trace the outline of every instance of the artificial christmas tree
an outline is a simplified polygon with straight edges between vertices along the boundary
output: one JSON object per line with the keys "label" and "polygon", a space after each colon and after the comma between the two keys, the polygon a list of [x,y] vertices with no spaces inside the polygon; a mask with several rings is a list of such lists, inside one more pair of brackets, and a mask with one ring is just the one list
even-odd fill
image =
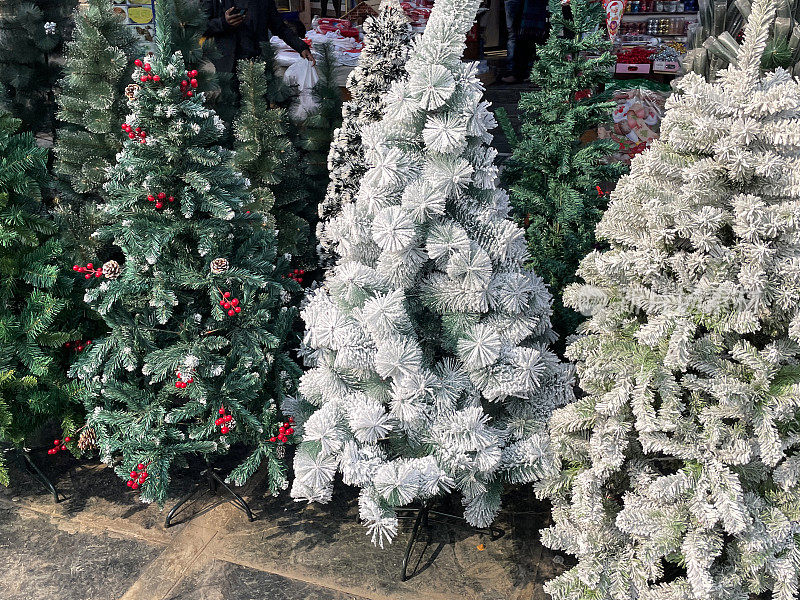
{"label": "artificial christmas tree", "polygon": [[[336,62],[333,46],[329,43],[324,43],[314,48],[317,59],[316,69],[320,79],[311,93],[317,108],[310,114],[304,117],[298,124],[300,131],[299,144],[304,153],[305,168],[310,197],[315,198],[324,198],[329,181],[327,162],[335,130],[342,124],[342,95],[336,80]],[[314,227],[316,227],[316,218],[314,218]]]}
{"label": "artificial christmas tree", "polygon": [[581,141],[581,136],[608,119],[616,104],[598,100],[597,94],[611,80],[614,58],[609,53],[611,46],[604,29],[597,25],[603,21],[604,10],[602,4],[594,0],[572,0],[569,11],[562,11],[560,0],[550,0],[551,30],[547,43],[538,49],[539,60],[534,63],[531,78],[535,91],[522,94],[519,105],[522,121],[520,135],[511,137],[515,142],[512,156],[504,165],[503,180],[510,190],[512,206],[526,229],[532,268],[545,281],[554,297],[553,327],[562,339],[574,332],[580,320],[578,313],[563,306],[561,299],[565,286],[576,281],[575,272],[581,260],[595,245],[594,230],[606,207],[606,197],[598,192],[598,185],[617,180],[623,168],[606,160],[618,147],[612,140]]}
{"label": "artificial christmas tree", "polygon": [[[81,417],[80,403],[76,399],[75,386],[68,382],[65,374],[68,352],[62,347],[73,339],[64,320],[72,280],[64,275],[58,264],[62,256],[53,221],[43,212],[41,204],[42,189],[46,184],[46,150],[37,148],[31,133],[15,133],[21,122],[4,113],[0,113],[0,251],[0,402],[0,442],[19,448],[48,421],[60,421],[65,432],[72,433]],[[8,485],[4,453],[0,451],[0,483]]]}
{"label": "artificial christmas tree", "polygon": [[56,210],[67,247],[74,261],[84,263],[92,259],[98,250],[96,239],[91,237],[101,222],[101,214],[98,210],[103,186],[122,146],[123,135],[120,126],[128,112],[125,90],[130,83],[134,58],[140,54],[138,38],[120,16],[115,13],[107,0],[90,0],[76,10],[74,38],[67,45],[65,71],[58,100],[58,118],[63,124],[58,131],[55,149],[56,158],[54,169],[58,177],[59,200]]}
{"label": "artificial christmas tree", "polygon": [[0,21],[0,85],[6,90],[6,101],[2,106],[18,118],[22,119],[24,129],[37,132],[42,131],[53,132],[55,125],[55,105],[53,89],[59,76],[59,67],[52,59],[52,55],[58,52],[65,38],[65,30],[69,22],[69,14],[76,4],[76,0],[35,0],[20,2],[15,0],[10,3]]}
{"label": "artificial christmas tree", "polygon": [[292,97],[291,89],[274,73],[274,51],[270,45],[264,45],[261,61],[240,61],[238,68],[241,103],[240,111],[234,126],[236,144],[235,165],[250,182],[256,208],[269,217],[268,226],[277,230],[278,253],[307,256],[311,252],[309,219],[313,219],[313,202],[310,197],[300,156],[296,148],[287,111],[280,105]]}
{"label": "artificial christmas tree", "polygon": [[[95,271],[85,297],[105,320],[110,332],[83,353],[73,372],[87,385],[88,426],[94,429],[101,456],[147,501],[165,501],[172,465],[184,464],[188,455],[201,454],[208,458],[226,452],[234,442],[244,444],[252,453],[229,474],[230,480],[240,485],[264,460],[269,463],[268,485],[272,492],[286,485],[276,402],[291,389],[299,370],[285,352],[294,343],[291,333],[294,311],[281,305],[297,284],[281,277],[289,270],[286,261],[276,255],[273,235],[259,212],[245,210],[249,202],[243,177],[233,171],[231,154],[217,145],[224,127],[218,116],[202,105],[204,93],[194,93],[201,86],[197,70],[187,70],[180,53],[173,54],[167,15],[174,5],[166,0],[157,4],[158,55],[151,61],[137,61],[136,79],[141,85],[130,105],[127,129],[136,135],[128,139],[106,186],[107,212],[112,223],[99,231],[100,238],[113,240],[123,258],[122,264],[86,265]],[[129,478],[130,473],[145,470],[146,477]]]}
{"label": "artificial christmas tree", "polygon": [[553,407],[571,398],[571,372],[547,347],[554,338],[550,325],[550,297],[540,278],[523,268],[526,252],[523,231],[508,219],[508,196],[496,187],[495,151],[487,146],[495,123],[482,94],[474,63],[461,63],[466,33],[472,26],[480,0],[437,0],[432,16],[407,65],[408,80],[395,83],[387,94],[385,119],[362,130],[366,160],[372,167],[363,179],[358,198],[329,224],[339,261],[303,312],[306,328],[304,353],[310,369],[301,379],[300,397],[284,402],[284,413],[293,416],[304,439],[296,454],[292,497],[320,502],[330,500],[335,472],[341,470],[345,483],[361,487],[360,513],[378,544],[392,539],[398,529],[395,508],[456,492],[461,494],[467,520],[474,525],[490,524],[499,509],[503,481],[530,482],[548,469],[546,436],[541,431]]}
{"label": "artificial christmas tree", "polygon": [[357,66],[349,75],[347,85],[352,99],[344,103],[342,113],[342,126],[334,132],[334,137],[328,158],[330,181],[325,198],[319,206],[320,221],[317,227],[317,236],[326,262],[333,262],[328,249],[336,242],[328,238],[325,232],[327,221],[339,214],[343,205],[354,202],[367,167],[365,163],[361,132],[364,127],[381,119],[386,94],[392,83],[403,78],[412,36],[411,26],[406,15],[396,0],[384,0],[376,17],[368,17],[364,23],[364,46]]}
{"label": "artificial christmas tree", "polygon": [[235,94],[232,84],[232,74],[218,71],[213,62],[220,55],[213,38],[204,38],[207,27],[208,17],[201,0],[172,0],[172,9],[164,17],[169,28],[174,52],[181,52],[187,70],[197,70],[203,75],[198,79],[199,85],[197,91],[205,93],[207,107],[213,108],[222,119],[229,125],[233,120],[236,108]]}
{"label": "artificial christmas tree", "polygon": [[545,545],[578,556],[577,565],[545,586],[555,600],[647,598],[701,600],[742,599],[766,592],[781,600],[798,597],[800,497],[797,428],[800,411],[800,278],[797,271],[800,252],[800,83],[783,70],[761,75],[760,64],[776,9],[771,0],[756,0],[736,62],[711,85],[696,73],[687,73],[668,102],[660,140],[633,161],[631,174],[620,181],[597,233],[612,248],[588,255],[579,271],[586,283],[569,288],[564,301],[591,316],[567,354],[577,361],[582,398],[555,412],[551,420],[552,444],[563,462],[561,476],[547,479],[538,490],[552,500],[555,525],[542,533]]}

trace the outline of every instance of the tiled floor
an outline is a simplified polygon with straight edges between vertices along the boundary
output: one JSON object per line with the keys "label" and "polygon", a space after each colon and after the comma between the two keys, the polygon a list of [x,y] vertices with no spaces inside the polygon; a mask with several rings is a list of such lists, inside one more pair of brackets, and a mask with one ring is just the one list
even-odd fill
{"label": "tiled floor", "polygon": [[[356,494],[342,485],[328,506],[296,504],[285,494],[275,499],[264,494],[261,476],[256,476],[243,492],[257,515],[251,524],[232,506],[206,494],[190,507],[174,527],[163,529],[164,512],[156,506],[141,504],[121,480],[100,464],[78,462],[64,456],[36,457],[67,498],[55,505],[45,489],[23,472],[12,471],[12,488],[0,488],[0,561],[7,567],[0,571],[0,599],[11,600],[70,598],[85,600],[412,600],[543,600],[542,583],[562,570],[562,561],[539,544],[537,532],[545,523],[547,509],[534,501],[529,487],[513,491],[497,524],[503,535],[496,540],[475,533],[462,524],[437,524],[414,548],[411,563],[412,579],[401,583],[399,570],[409,533],[404,527],[393,545],[383,550],[373,547],[363,527],[357,522]],[[192,480],[176,476],[175,492],[188,490]]]}

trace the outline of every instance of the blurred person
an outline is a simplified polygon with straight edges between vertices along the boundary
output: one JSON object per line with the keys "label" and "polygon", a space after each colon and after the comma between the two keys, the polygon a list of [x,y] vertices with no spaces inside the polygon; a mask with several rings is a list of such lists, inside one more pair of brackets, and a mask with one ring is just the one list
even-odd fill
{"label": "blurred person", "polygon": [[500,80],[509,84],[520,83],[529,77],[531,65],[536,56],[536,45],[545,43],[548,31],[548,25],[547,0],[505,0],[505,10],[508,38],[507,53],[508,59],[507,63],[508,75]]}
{"label": "blurred person", "polygon": [[277,36],[312,64],[316,62],[308,46],[281,17],[273,0],[202,0],[203,7],[208,17],[208,23],[205,36],[214,39],[222,56],[214,62],[218,71],[231,73],[235,71],[237,61],[241,59],[253,59],[261,56],[261,43],[269,43],[269,32]]}

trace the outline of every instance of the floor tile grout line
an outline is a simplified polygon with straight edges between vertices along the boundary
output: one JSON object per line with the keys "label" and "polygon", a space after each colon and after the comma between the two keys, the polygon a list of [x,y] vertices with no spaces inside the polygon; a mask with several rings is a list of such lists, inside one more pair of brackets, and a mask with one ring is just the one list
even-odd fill
{"label": "floor tile grout line", "polygon": [[154,544],[163,548],[167,547],[172,542],[162,539],[140,533],[133,533],[128,529],[123,529],[112,526],[102,524],[98,524],[96,518],[87,519],[74,515],[59,513],[53,510],[45,510],[39,507],[11,501],[5,498],[0,497],[0,504],[19,510],[24,511],[66,522],[74,522],[93,532],[109,532],[117,534],[124,538],[134,537],[148,543]]}
{"label": "floor tile grout line", "polygon": [[214,532],[208,540],[198,552],[192,558],[181,572],[179,577],[177,577],[175,581],[158,600],[164,600],[169,597],[170,593],[185,579],[186,575],[190,572],[193,565],[197,563],[198,559],[205,558],[203,555],[212,540],[216,539],[219,532]]}

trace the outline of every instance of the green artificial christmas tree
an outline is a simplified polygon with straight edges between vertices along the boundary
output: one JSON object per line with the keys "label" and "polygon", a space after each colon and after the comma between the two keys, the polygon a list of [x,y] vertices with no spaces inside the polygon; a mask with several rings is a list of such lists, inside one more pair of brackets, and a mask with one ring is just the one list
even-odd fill
{"label": "green artificial christmas tree", "polygon": [[544,545],[577,556],[576,564],[544,587],[554,600],[696,600],[797,599],[800,568],[800,178],[800,82],[783,69],[763,74],[760,69],[776,10],[772,0],[755,0],[736,61],[711,84],[694,72],[682,77],[668,102],[659,140],[632,161],[631,174],[621,179],[597,232],[611,247],[587,255],[578,272],[586,283],[569,287],[564,301],[591,316],[566,354],[576,362],[582,394],[577,401],[555,412],[550,421],[551,444],[563,464],[557,477],[547,477],[539,490],[552,501],[554,525],[541,532]]}
{"label": "green artificial christmas tree", "polygon": [[603,29],[603,4],[593,0],[572,0],[569,11],[562,11],[560,0],[550,0],[551,32],[546,44],[538,49],[539,60],[535,62],[531,76],[535,91],[523,94],[519,104],[522,120],[521,134],[509,136],[514,144],[513,154],[505,166],[503,177],[511,192],[511,201],[519,219],[526,228],[532,268],[548,285],[554,297],[553,327],[562,339],[575,331],[581,317],[571,309],[564,307],[561,298],[564,288],[575,281],[575,272],[580,261],[595,245],[594,229],[606,206],[606,199],[598,186],[607,181],[616,181],[623,168],[605,160],[618,146],[612,141],[603,139],[583,144],[581,136],[609,118],[615,104],[599,100],[597,94],[610,79],[614,59],[609,53],[611,46]]}
{"label": "green artificial christmas tree", "polygon": [[0,19],[0,83],[5,89],[7,97],[3,107],[22,120],[24,129],[37,132],[42,131],[53,132],[55,125],[54,113],[56,109],[53,89],[59,76],[59,68],[52,56],[60,50],[65,38],[65,30],[69,24],[69,15],[76,2],[75,0],[32,0],[25,2],[13,0],[3,7],[3,15]]}
{"label": "green artificial christmas tree", "polygon": [[98,232],[102,239],[112,239],[123,259],[104,263],[90,284],[85,297],[105,320],[110,332],[84,353],[73,371],[87,386],[88,425],[95,430],[102,460],[112,463],[131,488],[140,490],[142,500],[163,503],[167,496],[171,466],[185,464],[187,456],[198,454],[210,459],[240,442],[251,452],[228,477],[236,484],[244,482],[265,460],[269,465],[268,486],[274,492],[287,484],[281,454],[293,431],[290,426],[279,429],[277,403],[293,388],[299,370],[286,353],[296,342],[291,333],[295,312],[284,305],[297,284],[281,277],[289,265],[276,255],[274,235],[259,212],[246,209],[250,203],[245,180],[233,170],[231,153],[218,145],[224,126],[218,115],[203,106],[204,94],[194,92],[202,75],[186,67],[180,53],[174,53],[164,15],[175,6],[166,0],[158,4],[158,51],[154,60],[138,64],[133,77],[145,80],[130,103],[129,130],[141,129],[145,139],[128,139],[106,187],[109,224]]}
{"label": "green artificial christmas tree", "polygon": [[76,9],[74,38],[67,45],[65,71],[58,100],[58,118],[62,123],[57,136],[54,170],[58,177],[59,202],[56,209],[67,248],[75,261],[84,263],[95,258],[98,250],[97,242],[91,236],[103,220],[97,206],[101,201],[103,187],[122,147],[123,136],[128,136],[119,129],[128,112],[126,90],[132,94],[131,77],[134,66],[133,61],[142,51],[133,30],[113,10],[108,0],[89,0],[88,6],[84,5]]}
{"label": "green artificial christmas tree", "polygon": [[185,65],[188,70],[198,70],[201,74],[198,91],[205,92],[205,100],[208,107],[213,108],[226,123],[231,123],[234,117],[236,107],[235,96],[232,84],[232,74],[219,72],[215,69],[213,61],[217,58],[219,52],[213,39],[203,38],[207,27],[207,16],[200,0],[171,0],[171,11],[164,15],[165,22],[164,26],[169,28],[174,51],[182,54]]}
{"label": "green artificial christmas tree", "polygon": [[[336,61],[332,44],[326,43],[315,47],[319,80],[313,90],[313,97],[317,105],[316,110],[301,123],[300,141],[307,163],[306,175],[311,197],[321,199],[325,197],[329,181],[328,157],[335,130],[342,124],[342,98],[340,89],[336,81]],[[316,215],[317,207],[314,205],[312,212]],[[314,215],[314,225],[317,221]]]}
{"label": "green artificial christmas tree", "polygon": [[[59,420],[66,433],[72,433],[80,419],[81,405],[76,399],[75,386],[66,379],[66,362],[72,335],[64,320],[73,278],[63,275],[60,266],[62,251],[55,234],[55,225],[41,207],[42,190],[46,183],[47,151],[36,146],[31,132],[16,133],[21,121],[0,112],[0,440],[4,445],[19,448],[48,421]],[[4,454],[0,453],[0,483],[7,485],[8,479]]]}
{"label": "green artificial christmas tree", "polygon": [[234,126],[236,144],[235,165],[250,182],[256,209],[268,216],[268,226],[277,230],[278,253],[296,255],[307,258],[313,249],[310,243],[310,220],[314,217],[316,202],[311,199],[301,163],[300,155],[291,136],[292,127],[286,109],[280,106],[292,97],[292,91],[274,72],[274,52],[270,45],[264,45],[262,61],[240,61],[238,68],[241,102],[240,112]]}

